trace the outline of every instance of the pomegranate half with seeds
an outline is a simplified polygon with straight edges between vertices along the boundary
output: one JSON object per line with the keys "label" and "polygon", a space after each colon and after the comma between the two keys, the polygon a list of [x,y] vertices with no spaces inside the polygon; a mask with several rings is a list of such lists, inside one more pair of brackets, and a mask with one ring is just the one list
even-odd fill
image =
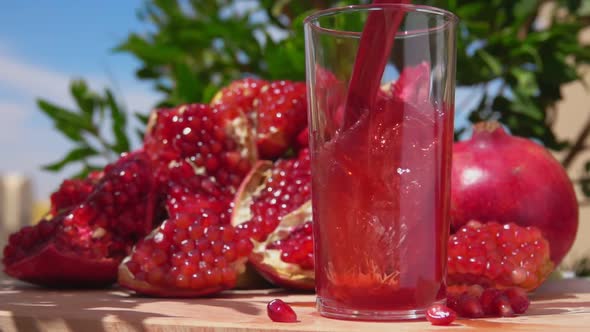
{"label": "pomegranate half with seeds", "polygon": [[295,82],[284,80],[267,82],[259,79],[245,78],[231,83],[216,94],[211,103],[215,107],[227,111],[227,116],[233,118],[244,114],[248,120],[255,138],[258,153],[261,158],[273,160],[282,156],[292,148],[297,146],[298,136],[306,126],[307,118],[306,84],[302,82]]}
{"label": "pomegranate half with seeds", "polygon": [[243,117],[229,115],[230,110],[199,104],[191,104],[172,109],[156,111],[152,116],[145,140],[146,150],[157,166],[156,178],[167,219],[147,237],[137,243],[132,252],[119,267],[119,284],[136,292],[153,296],[192,297],[215,293],[235,286],[238,274],[243,271],[252,247],[248,232],[234,228],[230,223],[231,203],[237,189],[256,157],[247,122]]}
{"label": "pomegranate half with seeds", "polygon": [[[11,235],[8,244],[5,248],[3,261],[6,273],[15,278],[40,285],[56,287],[94,287],[108,285],[116,280],[118,265],[136,241],[150,232],[153,226],[153,219],[155,188],[152,178],[152,170],[151,163],[143,151],[137,151],[123,156],[116,162],[107,166],[104,170],[104,175],[94,184],[75,181],[67,181],[62,185],[58,195],[52,196],[53,210],[60,212],[54,216],[49,216],[34,226],[28,226]],[[82,202],[68,208],[76,199]],[[92,185],[90,194],[87,185]]]}
{"label": "pomegranate half with seeds", "polygon": [[245,78],[243,79],[235,80],[228,85],[217,92],[210,104],[215,107],[220,108],[227,112],[227,117],[234,118],[242,115],[245,115],[253,129],[255,129],[257,120],[256,100],[260,94],[262,88],[268,84],[266,81],[254,78]]}
{"label": "pomegranate half with seeds", "polygon": [[50,199],[50,215],[55,216],[61,212],[68,210],[85,201],[92,192],[96,183],[103,176],[103,172],[91,172],[87,178],[83,179],[67,179],[63,181],[58,190],[51,194]]}
{"label": "pomegranate half with seeds", "polygon": [[541,285],[552,271],[554,266],[550,259],[550,248],[548,242],[535,227],[522,227],[512,223],[503,225],[495,222],[482,223],[475,221],[470,221],[449,238],[447,266],[448,272],[447,280],[450,285],[479,285],[485,287],[493,287],[501,289],[516,287],[531,291]]}
{"label": "pomegranate half with seeds", "polygon": [[254,244],[254,249],[248,260],[264,278],[277,285],[293,289],[310,290],[314,288],[314,276],[311,201],[311,176],[309,150],[303,148],[296,157],[291,159],[280,159],[274,163],[267,161],[259,161],[243,182],[235,199],[232,224],[252,237]]}

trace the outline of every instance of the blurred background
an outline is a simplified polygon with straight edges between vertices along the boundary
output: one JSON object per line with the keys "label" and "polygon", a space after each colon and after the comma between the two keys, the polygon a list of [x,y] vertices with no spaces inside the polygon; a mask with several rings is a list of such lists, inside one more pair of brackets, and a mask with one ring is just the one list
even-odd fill
{"label": "blurred background", "polygon": [[[40,218],[47,210],[49,196],[64,178],[84,175],[115,159],[117,154],[138,147],[147,115],[152,108],[191,102],[207,102],[222,85],[244,76],[259,76],[269,79],[304,80],[304,48],[301,21],[310,11],[340,5],[364,3],[369,1],[229,0],[175,1],[105,0],[90,2],[54,1],[50,2],[17,1],[0,4],[0,144],[2,155],[0,166],[0,246],[9,233]],[[472,122],[488,119],[500,120],[514,134],[533,139],[549,148],[568,171],[576,187],[581,209],[578,239],[564,264],[569,268],[590,254],[590,234],[590,66],[590,0],[434,0],[412,2],[448,8],[462,19],[459,35],[456,111],[456,137],[467,137]]]}

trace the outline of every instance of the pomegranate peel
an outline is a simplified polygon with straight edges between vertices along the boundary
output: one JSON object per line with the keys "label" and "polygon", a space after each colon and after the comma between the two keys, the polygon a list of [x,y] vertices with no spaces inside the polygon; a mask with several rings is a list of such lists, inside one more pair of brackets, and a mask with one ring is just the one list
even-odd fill
{"label": "pomegranate peel", "polygon": [[258,158],[258,153],[256,147],[256,142],[254,138],[255,137],[252,132],[252,128],[249,124],[245,114],[242,113],[238,116],[234,118],[225,127],[227,135],[231,138],[240,146],[240,156],[244,159],[253,164]]}
{"label": "pomegranate peel", "polygon": [[139,294],[148,295],[158,297],[189,298],[197,297],[217,293],[223,290],[225,288],[220,286],[194,290],[180,289],[176,289],[165,286],[155,286],[145,281],[138,281],[124,264],[128,259],[127,257],[118,268],[118,283],[124,287]]}
{"label": "pomegranate peel", "polygon": [[[74,253],[58,249],[54,244],[48,243],[33,255],[6,266],[5,273],[17,279],[25,281],[34,284],[50,287],[62,288],[83,287],[102,287],[110,285],[116,281],[117,267],[120,260],[109,258],[101,258],[89,260]],[[60,264],[56,269],[56,263]]]}

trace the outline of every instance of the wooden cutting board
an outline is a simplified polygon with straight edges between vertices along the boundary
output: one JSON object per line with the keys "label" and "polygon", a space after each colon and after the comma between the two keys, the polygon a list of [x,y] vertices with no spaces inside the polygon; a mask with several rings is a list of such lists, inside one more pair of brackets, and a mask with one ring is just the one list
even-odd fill
{"label": "wooden cutting board", "polygon": [[[132,296],[119,289],[96,290],[92,291],[70,290],[57,291],[38,288],[4,278],[0,280],[0,332],[23,331],[31,332],[42,331],[115,331],[119,332],[136,331],[204,331],[213,332],[248,331],[425,331],[437,330],[446,331],[590,331],[590,280],[574,279],[555,281],[546,284],[533,295],[533,301],[526,316],[497,319],[459,320],[452,327],[435,327],[424,321],[416,321],[381,323],[341,321],[323,318],[314,311],[314,294],[293,294],[278,290],[232,291],[211,298],[191,299],[156,299]],[[273,298],[280,298],[290,303],[298,314],[301,322],[289,324],[271,322],[266,315],[266,303]]]}

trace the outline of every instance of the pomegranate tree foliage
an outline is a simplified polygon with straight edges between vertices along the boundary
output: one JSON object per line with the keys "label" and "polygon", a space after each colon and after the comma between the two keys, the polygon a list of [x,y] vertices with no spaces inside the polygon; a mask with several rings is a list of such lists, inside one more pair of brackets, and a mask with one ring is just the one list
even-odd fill
{"label": "pomegranate tree foliage", "polygon": [[[60,171],[69,164],[80,163],[82,167],[74,177],[85,177],[89,172],[102,169],[107,163],[115,160],[118,154],[129,151],[130,145],[127,135],[127,115],[122,105],[118,103],[110,89],[105,89],[102,95],[91,90],[83,80],[73,80],[70,85],[70,93],[78,108],[77,110],[71,110],[51,103],[40,98],[37,102],[38,106],[43,113],[50,117],[56,129],[67,138],[74,143],[74,147],[60,160],[43,166],[43,169],[54,172]],[[104,133],[110,125],[110,139],[106,139]]]}
{"label": "pomegranate tree foliage", "polygon": [[[457,86],[471,87],[474,95],[468,99],[480,101],[471,108],[457,100],[457,112],[468,112],[470,122],[495,118],[505,124],[514,134],[537,139],[550,149],[566,149],[574,156],[585,147],[582,143],[557,140],[551,128],[557,116],[555,106],[562,98],[560,86],[580,79],[579,64],[590,63],[590,48],[579,44],[578,33],[590,24],[590,0],[426,0],[413,3],[433,5],[449,9],[461,18],[458,34],[457,73]],[[201,0],[153,0],[146,2],[138,12],[139,19],[145,23],[147,29],[141,33],[132,33],[113,50],[135,56],[142,63],[136,73],[138,79],[151,82],[155,90],[163,96],[157,106],[170,106],[190,102],[207,102],[220,87],[235,79],[250,75],[271,79],[303,80],[305,76],[304,49],[302,21],[311,11],[342,5],[365,3],[370,1],[290,0]],[[56,128],[76,143],[76,147],[61,161],[46,168],[55,172],[71,162],[81,162],[84,168],[90,165],[88,159],[102,152],[93,147],[84,138],[89,135],[100,138],[89,110],[94,107],[99,114],[113,115],[116,143],[110,144],[101,139],[97,140],[104,155],[128,147],[123,133],[125,114],[110,108],[108,95],[96,99],[90,105],[73,94],[81,109],[70,112],[44,101],[39,102],[41,109],[54,120]],[[590,196],[590,181],[582,179],[583,190]],[[540,8],[545,5],[546,15],[539,19]],[[141,117],[145,120],[147,109]]]}

